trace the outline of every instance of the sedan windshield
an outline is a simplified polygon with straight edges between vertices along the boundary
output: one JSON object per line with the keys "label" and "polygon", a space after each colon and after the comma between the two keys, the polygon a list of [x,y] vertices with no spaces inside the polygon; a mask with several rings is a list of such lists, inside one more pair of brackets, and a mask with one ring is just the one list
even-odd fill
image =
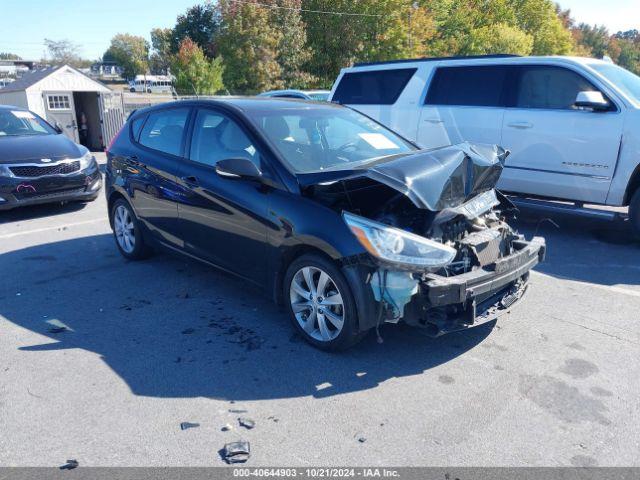
{"label": "sedan windshield", "polygon": [[332,107],[306,107],[269,111],[249,112],[251,119],[264,133],[292,169],[298,173],[306,173],[331,169],[348,169],[386,156],[407,153],[418,149],[394,133],[363,115],[346,108]]}
{"label": "sedan windshield", "polygon": [[634,99],[635,101],[640,103],[640,77],[621,67],[611,64],[593,64],[590,66],[607,79],[625,93]]}
{"label": "sedan windshield", "polygon": [[0,137],[7,136],[42,135],[54,134],[57,133],[52,127],[43,120],[31,112],[22,110],[14,110],[0,109]]}

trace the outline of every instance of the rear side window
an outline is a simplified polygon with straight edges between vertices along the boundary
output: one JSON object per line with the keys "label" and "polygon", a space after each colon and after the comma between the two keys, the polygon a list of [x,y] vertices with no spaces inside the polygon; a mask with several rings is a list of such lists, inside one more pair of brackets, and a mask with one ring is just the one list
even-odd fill
{"label": "rear side window", "polygon": [[153,112],[149,114],[140,135],[139,143],[149,148],[177,156],[181,154],[181,148],[184,131],[189,112],[189,108],[177,108]]}
{"label": "rear side window", "polygon": [[468,67],[442,67],[437,69],[431,82],[424,104],[435,105],[480,106],[496,107],[504,106],[505,89],[510,68],[506,66],[470,66]]}
{"label": "rear side window", "polygon": [[413,68],[395,69],[346,73],[342,78],[337,88],[333,97],[333,101],[343,104],[363,104],[386,105],[394,104],[417,69]]}
{"label": "rear side window", "polygon": [[146,118],[146,114],[136,118],[131,121],[131,130],[132,136],[135,141],[138,141],[139,136],[143,125]]}
{"label": "rear side window", "polygon": [[578,93],[582,91],[593,91],[597,90],[591,83],[575,72],[566,68],[549,66],[528,66],[518,68],[519,74],[518,88],[516,92],[515,107],[520,108],[543,109],[575,109],[575,102]]}

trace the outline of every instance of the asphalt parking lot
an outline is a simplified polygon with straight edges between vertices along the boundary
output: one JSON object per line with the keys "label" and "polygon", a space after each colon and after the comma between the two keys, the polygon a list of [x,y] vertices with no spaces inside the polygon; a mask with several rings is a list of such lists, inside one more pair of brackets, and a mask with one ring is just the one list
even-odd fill
{"label": "asphalt parking lot", "polygon": [[[382,345],[372,335],[348,353],[330,354],[315,350],[293,335],[284,313],[249,285],[205,266],[163,253],[145,262],[127,262],[118,254],[110,232],[103,195],[90,205],[46,206],[0,213],[0,466],[55,466],[75,458],[83,466],[223,466],[218,452],[225,443],[239,439],[250,440],[252,455],[247,465],[542,466],[573,465],[640,466],[640,245],[632,243],[627,225],[555,216],[559,230],[536,213],[524,212],[516,225],[529,236],[537,229],[548,241],[548,262],[538,267],[525,298],[495,323],[436,339],[425,338],[405,326],[388,326],[382,329]],[[250,417],[257,424],[251,431],[238,426],[237,417]],[[199,423],[200,427],[181,430],[181,422]],[[62,324],[71,330],[52,334]]]}

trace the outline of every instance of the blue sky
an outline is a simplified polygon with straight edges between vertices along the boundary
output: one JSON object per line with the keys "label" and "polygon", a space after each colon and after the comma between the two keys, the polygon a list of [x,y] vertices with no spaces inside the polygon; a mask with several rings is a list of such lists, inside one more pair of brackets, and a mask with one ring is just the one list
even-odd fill
{"label": "blue sky", "polygon": [[[25,58],[38,59],[43,56],[44,48],[43,41],[45,37],[56,40],[66,38],[80,44],[83,56],[92,59],[99,58],[109,45],[110,38],[117,33],[125,32],[145,36],[148,40],[150,30],[155,27],[171,27],[175,22],[176,16],[198,1],[193,0],[31,0],[0,0],[0,51],[13,52]],[[612,32],[635,28],[640,29],[640,11],[639,0],[559,0],[563,8],[570,8],[576,21],[603,24]]]}

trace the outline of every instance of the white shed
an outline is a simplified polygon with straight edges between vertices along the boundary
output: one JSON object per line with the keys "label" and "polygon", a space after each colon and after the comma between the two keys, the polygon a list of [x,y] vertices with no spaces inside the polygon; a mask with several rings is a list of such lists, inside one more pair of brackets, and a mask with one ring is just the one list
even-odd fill
{"label": "white shed", "polygon": [[[31,71],[25,74],[20,78],[0,90],[0,104],[11,105],[28,109],[44,118],[52,124],[58,124],[67,136],[76,142],[80,142],[92,150],[104,149],[125,121],[121,92],[116,92],[72,67],[66,65]],[[85,121],[83,126],[83,113]]]}

